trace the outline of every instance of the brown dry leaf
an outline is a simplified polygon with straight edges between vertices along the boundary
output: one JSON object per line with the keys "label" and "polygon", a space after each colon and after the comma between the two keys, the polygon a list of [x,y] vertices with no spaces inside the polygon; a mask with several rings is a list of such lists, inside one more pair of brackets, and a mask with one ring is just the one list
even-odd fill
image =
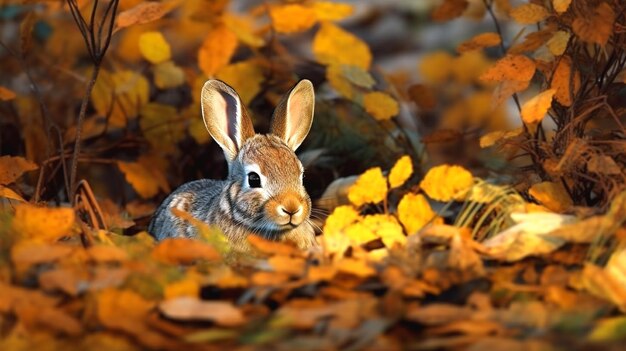
{"label": "brown dry leaf", "polygon": [[[38,19],[37,12],[35,11],[29,11],[25,18],[24,18],[20,24],[20,44],[21,54],[25,56],[29,53],[34,38],[33,34],[33,30]],[[0,86],[0,96],[2,95],[1,91],[2,89]]]}
{"label": "brown dry leaf", "polygon": [[0,100],[4,101],[8,101],[12,100],[16,98],[16,93],[9,89],[3,86],[0,86]]}
{"label": "brown dry leaf", "polygon": [[358,66],[365,70],[369,69],[372,59],[372,54],[367,44],[357,37],[341,28],[329,22],[324,22],[316,34],[313,43],[312,49],[317,61],[325,65],[342,64]]}
{"label": "brown dry leaf", "polygon": [[550,108],[552,103],[553,97],[556,91],[555,89],[549,89],[538,94],[523,104],[521,111],[522,121],[527,124],[533,124],[538,123],[542,121],[545,115]]}
{"label": "brown dry leaf", "polygon": [[554,9],[557,13],[561,14],[567,11],[572,1],[573,0],[552,0],[552,5]]}
{"label": "brown dry leaf", "polygon": [[535,184],[529,189],[529,194],[532,196],[549,209],[556,212],[563,212],[573,206],[572,200],[564,187],[561,183],[549,182],[548,181]]}
{"label": "brown dry leaf", "polygon": [[17,205],[14,219],[12,222],[12,227],[14,231],[28,238],[50,242],[58,240],[60,238],[71,234],[71,230],[74,224],[75,218],[74,210],[70,208],[53,208],[39,207],[24,203]]}
{"label": "brown dry leaf", "polygon": [[[555,98],[558,102],[564,106],[570,106],[573,102],[572,96],[576,95],[580,87],[580,75],[578,71],[574,71],[574,76],[572,79],[572,64],[570,56],[563,56],[559,61],[555,70],[550,87],[552,89],[556,89]],[[573,86],[573,92],[571,89]]]}
{"label": "brown dry leaf", "polygon": [[409,87],[408,92],[409,96],[414,103],[422,110],[427,111],[434,109],[437,105],[437,98],[433,89],[423,84],[415,84]]}
{"label": "brown dry leaf", "polygon": [[534,24],[538,22],[542,21],[547,18],[549,14],[548,10],[544,7],[540,5],[532,3],[527,3],[512,9],[510,13],[511,17],[517,22],[521,24]]}
{"label": "brown dry leaf", "polygon": [[609,156],[603,155],[594,154],[591,158],[587,164],[587,169],[589,172],[606,175],[616,175],[622,173],[620,166],[615,162],[613,158]]}
{"label": "brown dry leaf", "polygon": [[137,24],[145,24],[157,20],[161,18],[178,6],[179,1],[173,0],[175,1],[156,2],[152,1],[139,3],[135,6],[127,10],[120,12],[115,21],[115,31],[127,27]]}
{"label": "brown dry leaf", "polygon": [[555,29],[551,26],[538,31],[529,33],[522,42],[513,46],[508,50],[507,54],[520,54],[526,52],[533,52],[538,49],[542,46],[550,39],[551,39],[555,31]]}
{"label": "brown dry leaf", "polygon": [[603,46],[605,46],[613,32],[613,26],[616,16],[611,6],[605,2],[601,2],[593,11],[589,10],[582,13],[576,17],[572,24],[572,28],[574,32],[582,41]]}
{"label": "brown dry leaf", "polygon": [[2,156],[0,159],[0,185],[7,185],[13,183],[25,173],[34,170],[38,168],[37,164],[34,163],[22,157]]}
{"label": "brown dry leaf", "polygon": [[464,11],[468,8],[469,4],[467,0],[443,0],[443,2],[432,12],[431,17],[434,21],[438,21],[441,22],[450,20],[458,17],[462,15]]}
{"label": "brown dry leaf", "polygon": [[159,311],[169,318],[176,320],[183,320],[187,321],[200,320],[207,320],[212,321],[218,325],[229,327],[233,327],[241,325],[246,321],[245,317],[241,310],[236,307],[231,303],[226,301],[205,301],[192,297],[180,297],[164,301],[158,304]]}
{"label": "brown dry leaf", "polygon": [[218,261],[222,258],[216,249],[210,245],[199,241],[187,238],[169,238],[159,242],[159,244],[153,249],[152,256],[158,260],[167,263],[189,265],[199,260]]}
{"label": "brown dry leaf", "polygon": [[364,95],[364,106],[365,110],[379,121],[386,120],[390,119],[395,116],[399,113],[399,105],[397,101],[389,95],[387,93],[374,91],[376,92],[370,92]]}
{"label": "brown dry leaf", "polygon": [[309,29],[317,22],[317,18],[315,10],[310,7],[297,4],[286,4],[282,5],[275,5],[270,7],[269,12],[272,25],[277,32],[289,34],[305,31]]}
{"label": "brown dry leaf", "polygon": [[496,82],[506,81],[529,82],[534,75],[536,68],[535,62],[531,59],[523,55],[506,55],[505,57],[497,61],[496,64],[481,75],[480,79],[486,81],[498,81]]}
{"label": "brown dry leaf", "polygon": [[198,65],[204,74],[209,77],[213,77],[218,71],[229,63],[238,45],[238,40],[236,35],[223,23],[219,23],[213,27],[205,37],[204,41],[198,52]]}
{"label": "brown dry leaf", "polygon": [[479,34],[468,40],[460,44],[457,48],[457,52],[462,53],[470,51],[477,50],[498,45],[502,42],[499,33],[489,32]]}

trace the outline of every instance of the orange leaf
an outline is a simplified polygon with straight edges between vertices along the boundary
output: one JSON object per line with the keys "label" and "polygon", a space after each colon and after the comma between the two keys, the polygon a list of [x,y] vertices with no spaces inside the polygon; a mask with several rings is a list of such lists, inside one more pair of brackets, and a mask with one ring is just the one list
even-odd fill
{"label": "orange leaf", "polygon": [[239,308],[235,307],[231,302],[225,301],[206,301],[193,297],[179,297],[161,302],[158,307],[161,313],[163,313],[166,317],[177,320],[209,320],[214,322],[218,325],[231,327],[238,326],[244,323],[245,319],[244,315]]}
{"label": "orange leaf", "polygon": [[163,262],[177,264],[191,264],[198,260],[219,261],[221,257],[215,248],[205,243],[195,240],[187,238],[169,238],[160,242],[154,249],[152,253],[153,257]]}
{"label": "orange leaf", "polygon": [[225,24],[221,23],[211,29],[207,34],[203,43],[198,52],[198,64],[200,68],[206,76],[212,77],[223,67],[229,63],[237,47],[238,41],[237,37]]}
{"label": "orange leaf", "polygon": [[[572,71],[572,66],[571,59],[567,56],[562,56],[554,72],[550,88],[556,90],[555,99],[561,104],[565,106],[569,106],[573,103],[572,98],[578,91],[580,87],[580,75],[578,71],[575,71],[573,79],[571,79]],[[571,91],[570,87],[573,87],[575,91]]]}
{"label": "orange leaf", "polygon": [[277,5],[270,7],[269,14],[272,21],[272,25],[277,32],[282,33],[295,33],[305,31],[311,28],[317,21],[316,13],[312,8],[303,6],[298,4],[288,4],[284,5]]}
{"label": "orange leaf", "polygon": [[555,11],[560,14],[566,12],[570,5],[572,1],[573,0],[552,0],[552,4]]}
{"label": "orange leaf", "polygon": [[563,185],[560,183],[549,182],[547,181],[535,184],[529,189],[529,194],[532,196],[549,209],[556,212],[562,212],[570,208],[574,204]]}
{"label": "orange leaf", "polygon": [[172,10],[178,5],[177,1],[159,2],[152,1],[148,2],[142,2],[132,8],[122,12],[117,17],[115,23],[116,31],[122,28],[137,24],[143,24],[151,22],[161,18]]}
{"label": "orange leaf", "polygon": [[536,68],[535,62],[531,59],[522,55],[506,55],[505,57],[497,61],[495,65],[481,75],[480,79],[487,81],[502,81],[506,80],[515,81],[527,82],[531,80],[535,72]]}
{"label": "orange leaf", "polygon": [[467,0],[445,0],[431,13],[431,18],[435,21],[441,22],[450,20],[458,17],[462,15],[467,8],[469,4]]}
{"label": "orange leaf", "polygon": [[522,119],[524,123],[531,124],[540,122],[544,117],[551,105],[553,97],[556,91],[555,89],[549,89],[542,92],[526,102],[522,107],[521,113]]}
{"label": "orange leaf", "polygon": [[475,36],[469,40],[462,42],[457,48],[457,52],[461,53],[485,48],[495,46],[501,44],[501,38],[499,34],[492,32],[488,32],[486,33],[482,33]]}
{"label": "orange leaf", "polygon": [[354,9],[352,5],[343,3],[338,3],[327,1],[317,1],[312,4],[313,9],[315,12],[316,16],[319,21],[336,21],[341,20],[353,14]]}
{"label": "orange leaf", "polygon": [[539,22],[543,20],[549,16],[548,10],[544,7],[540,5],[532,3],[528,3],[517,7],[511,10],[510,14],[513,19],[517,22],[521,24],[533,24]]}
{"label": "orange leaf", "polygon": [[4,101],[8,101],[14,99],[16,96],[15,92],[3,86],[0,86],[0,100]]}
{"label": "orange leaf", "polygon": [[56,240],[71,233],[72,228],[75,220],[74,210],[70,208],[55,208],[37,207],[26,203],[16,206],[15,216],[11,225],[15,231],[27,237],[51,242]]}
{"label": "orange leaf", "polygon": [[265,77],[261,68],[254,60],[248,60],[231,64],[222,68],[217,72],[216,77],[225,82],[235,89],[238,93],[243,104],[249,104],[252,100],[261,90],[261,85],[265,78]]}

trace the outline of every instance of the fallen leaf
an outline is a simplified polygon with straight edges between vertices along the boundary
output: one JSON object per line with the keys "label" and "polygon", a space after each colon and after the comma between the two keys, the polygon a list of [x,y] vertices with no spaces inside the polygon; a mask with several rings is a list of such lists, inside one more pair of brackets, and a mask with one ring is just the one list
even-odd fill
{"label": "fallen leaf", "polygon": [[429,170],[420,184],[420,188],[432,199],[439,201],[462,200],[473,185],[473,178],[470,172],[462,167],[454,165],[440,165]]}
{"label": "fallen leaf", "polygon": [[205,301],[192,297],[180,297],[163,301],[158,305],[159,311],[169,318],[177,320],[205,320],[212,321],[218,325],[232,327],[242,325],[246,320],[242,312],[231,303],[226,301]]}
{"label": "fallen leaf", "polygon": [[570,208],[573,204],[572,200],[564,187],[561,183],[547,182],[548,181],[535,184],[529,189],[529,194],[542,204],[551,210],[557,212],[563,212]]}
{"label": "fallen leaf", "polygon": [[187,238],[167,238],[167,239],[160,241],[158,245],[153,249],[152,256],[156,259],[167,263],[188,265],[200,260],[217,261],[221,260],[221,257],[216,249],[205,243],[195,240]]}
{"label": "fallen leaf", "polygon": [[14,182],[18,179],[25,173],[34,170],[38,169],[38,166],[34,163],[22,157],[2,156],[0,159],[0,185],[6,185],[10,184]]}
{"label": "fallen leaf", "polygon": [[268,262],[275,272],[285,273],[294,276],[301,276],[305,270],[306,264],[305,259],[298,257],[293,257],[282,255],[276,255],[268,258]]}
{"label": "fallen leaf", "polygon": [[26,200],[21,197],[21,196],[11,189],[2,185],[0,185],[0,198],[3,198],[10,199],[22,202],[26,202]]}
{"label": "fallen leaf", "polygon": [[3,86],[0,86],[0,100],[5,101],[9,101],[15,99],[17,95],[16,94],[16,93],[9,89]]}
{"label": "fallen leaf", "polygon": [[16,206],[15,216],[12,222],[12,227],[14,231],[28,238],[50,242],[58,240],[60,238],[71,234],[71,230],[75,221],[75,217],[74,210],[70,208],[54,208],[38,207],[24,203]]}
{"label": "fallen leaf", "polygon": [[351,203],[358,207],[368,203],[372,203],[375,204],[383,201],[387,194],[387,181],[379,167],[375,167],[368,170],[358,178],[354,185],[351,186],[348,192],[348,197]]}
{"label": "fallen leaf", "polygon": [[408,309],[405,316],[405,319],[425,325],[430,326],[445,325],[455,321],[467,319],[471,317],[474,312],[470,309],[466,307],[442,303],[432,303],[425,306],[414,306]]}

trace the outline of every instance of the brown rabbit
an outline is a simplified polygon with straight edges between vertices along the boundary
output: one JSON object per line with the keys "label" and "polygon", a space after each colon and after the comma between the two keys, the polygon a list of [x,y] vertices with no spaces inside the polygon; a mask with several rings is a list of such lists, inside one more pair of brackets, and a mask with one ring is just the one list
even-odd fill
{"label": "brown rabbit", "polygon": [[306,137],[311,127],[314,111],[314,91],[310,80],[302,80],[281,100],[273,115],[270,135],[255,134],[251,121],[235,90],[219,80],[209,80],[204,84],[201,95],[202,113],[206,128],[223,150],[228,163],[229,173],[226,180],[201,179],[184,184],[168,196],[156,211],[149,227],[149,232],[159,240],[174,237],[196,237],[196,228],[172,213],[171,209],[176,208],[187,212],[208,224],[217,226],[226,236],[235,250],[244,251],[249,249],[247,237],[253,235],[276,241],[291,241],[300,248],[306,249],[316,245],[314,230],[309,218],[311,211],[311,200],[303,186],[303,166],[294,153]]}

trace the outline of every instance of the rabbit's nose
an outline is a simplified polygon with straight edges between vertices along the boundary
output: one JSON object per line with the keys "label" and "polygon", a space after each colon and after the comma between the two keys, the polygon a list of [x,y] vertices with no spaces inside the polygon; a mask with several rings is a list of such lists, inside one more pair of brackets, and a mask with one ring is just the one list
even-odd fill
{"label": "rabbit's nose", "polygon": [[293,207],[295,206],[286,207],[281,205],[279,206],[279,210],[283,213],[288,215],[291,216],[298,214],[302,209],[302,206]]}

